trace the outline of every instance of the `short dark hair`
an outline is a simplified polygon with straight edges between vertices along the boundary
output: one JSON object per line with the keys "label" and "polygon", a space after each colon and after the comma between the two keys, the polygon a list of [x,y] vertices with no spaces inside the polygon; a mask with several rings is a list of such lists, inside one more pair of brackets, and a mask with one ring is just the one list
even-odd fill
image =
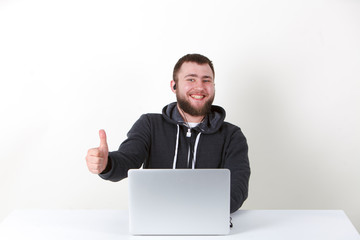
{"label": "short dark hair", "polygon": [[213,64],[211,60],[210,60],[206,57],[200,54],[188,54],[177,60],[179,61],[175,64],[173,72],[173,79],[176,83],[178,81],[177,76],[178,73],[181,67],[184,62],[193,62],[197,63],[201,65],[204,64],[208,64],[212,70],[214,77],[215,75]]}

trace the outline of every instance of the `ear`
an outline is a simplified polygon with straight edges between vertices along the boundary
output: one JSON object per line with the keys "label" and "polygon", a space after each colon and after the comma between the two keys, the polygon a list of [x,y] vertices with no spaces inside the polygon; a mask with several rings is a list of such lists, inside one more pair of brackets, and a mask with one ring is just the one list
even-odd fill
{"label": "ear", "polygon": [[170,84],[171,90],[173,93],[176,93],[176,89],[174,89],[174,87],[176,84],[174,80],[171,80]]}

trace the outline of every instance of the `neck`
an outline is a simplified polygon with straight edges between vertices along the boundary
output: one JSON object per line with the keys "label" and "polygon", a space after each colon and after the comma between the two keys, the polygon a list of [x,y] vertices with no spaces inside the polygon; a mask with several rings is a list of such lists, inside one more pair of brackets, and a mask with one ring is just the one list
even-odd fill
{"label": "neck", "polygon": [[203,120],[205,116],[193,116],[189,114],[184,111],[177,105],[178,110],[185,122],[198,123],[202,122],[202,120]]}

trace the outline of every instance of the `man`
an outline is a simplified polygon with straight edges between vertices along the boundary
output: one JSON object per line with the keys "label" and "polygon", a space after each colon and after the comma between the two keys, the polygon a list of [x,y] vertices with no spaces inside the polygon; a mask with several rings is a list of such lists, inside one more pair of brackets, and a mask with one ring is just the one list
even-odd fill
{"label": "man", "polygon": [[108,152],[105,130],[100,130],[100,146],[89,150],[86,159],[90,172],[97,174],[104,179],[112,181],[118,181],[127,177],[128,169],[139,168],[143,165],[144,168],[226,168],[231,171],[231,213],[239,209],[247,197],[250,172],[247,141],[240,129],[236,126],[224,121],[226,111],[221,107],[212,105],[215,95],[214,70],[212,62],[206,57],[198,54],[188,54],[181,58],[174,67],[173,78],[170,84],[171,90],[176,94],[177,102],[169,104],[163,108],[162,114],[143,114],[128,133],[128,137],[120,146],[118,151]]}

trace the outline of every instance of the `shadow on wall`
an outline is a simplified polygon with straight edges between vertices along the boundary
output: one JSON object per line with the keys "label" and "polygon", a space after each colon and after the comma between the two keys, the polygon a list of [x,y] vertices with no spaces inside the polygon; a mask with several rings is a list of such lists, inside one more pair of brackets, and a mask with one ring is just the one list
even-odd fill
{"label": "shadow on wall", "polygon": [[[252,208],[307,208],[311,209],[318,208],[340,208],[332,187],[340,184],[336,179],[340,177],[336,167],[329,159],[334,157],[328,149],[330,143],[323,134],[327,126],[318,126],[320,115],[316,116],[317,110],[311,103],[311,99],[316,100],[317,96],[306,95],[302,90],[302,79],[281,72],[269,71],[269,67],[257,66],[262,71],[255,71],[249,73],[233,85],[227,91],[241,94],[229,94],[235,104],[231,112],[233,116],[230,121],[241,127],[248,140],[250,161],[252,172],[250,187],[250,194],[246,206]],[[241,119],[241,123],[237,122],[233,119]],[[242,75],[233,72],[233,76]]]}

